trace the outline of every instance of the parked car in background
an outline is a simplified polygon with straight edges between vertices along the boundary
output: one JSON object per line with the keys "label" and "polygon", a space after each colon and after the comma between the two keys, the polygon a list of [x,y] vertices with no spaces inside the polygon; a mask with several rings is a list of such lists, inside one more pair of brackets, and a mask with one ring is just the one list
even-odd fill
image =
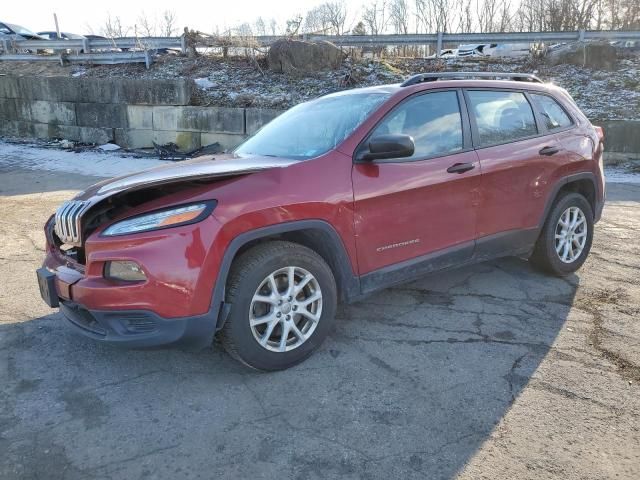
{"label": "parked car in background", "polygon": [[556,276],[570,275],[585,263],[604,204],[605,188],[602,158],[604,132],[591,124],[565,90],[525,74],[449,72],[416,75],[399,84],[348,90],[297,105],[265,126],[231,153],[206,157],[97,183],[61,205],[45,224],[46,252],[43,266],[37,273],[42,298],[52,307],[59,307],[78,332],[107,344],[136,347],[176,344],[207,347],[217,332],[229,354],[257,370],[279,370],[299,363],[317,349],[331,330],[338,301],[352,302],[383,289],[427,274],[507,256],[527,257],[536,268]]}
{"label": "parked car in background", "polygon": [[80,40],[88,38],[82,35],[65,32],[60,32],[60,36],[56,31],[44,31],[42,32],[38,32],[38,35],[50,40],[64,39],[65,40]]}
{"label": "parked car in background", "polygon": [[481,56],[490,56],[492,50],[496,48],[497,44],[467,44],[463,45],[458,45],[458,57]]}
{"label": "parked car in background", "polygon": [[2,40],[9,40],[13,43],[12,48],[15,53],[36,53],[40,51],[32,49],[20,48],[19,42],[26,40],[46,40],[45,38],[19,25],[5,22],[0,22],[0,52],[3,48]]}
{"label": "parked car in background", "polygon": [[520,57],[527,56],[531,54],[531,45],[528,43],[512,43],[510,44],[498,44],[490,50],[489,54],[492,56],[501,57]]}
{"label": "parked car in background", "polygon": [[47,39],[39,35],[22,26],[10,23],[4,22],[0,22],[0,40],[4,39],[23,40],[42,40]]}
{"label": "parked car in background", "polygon": [[527,43],[510,43],[500,44],[493,43],[489,44],[476,44],[458,45],[458,57],[515,57],[526,56],[530,54],[530,45]]}

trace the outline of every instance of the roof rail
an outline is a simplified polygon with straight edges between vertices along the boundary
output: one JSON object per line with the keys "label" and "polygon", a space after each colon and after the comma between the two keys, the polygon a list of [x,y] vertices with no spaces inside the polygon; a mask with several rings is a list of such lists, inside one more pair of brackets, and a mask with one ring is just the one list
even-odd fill
{"label": "roof rail", "polygon": [[532,74],[518,73],[488,72],[435,72],[431,73],[424,73],[413,75],[406,80],[400,85],[404,87],[426,82],[449,79],[457,80],[478,78],[485,79],[502,79],[538,83],[544,83],[538,77]]}

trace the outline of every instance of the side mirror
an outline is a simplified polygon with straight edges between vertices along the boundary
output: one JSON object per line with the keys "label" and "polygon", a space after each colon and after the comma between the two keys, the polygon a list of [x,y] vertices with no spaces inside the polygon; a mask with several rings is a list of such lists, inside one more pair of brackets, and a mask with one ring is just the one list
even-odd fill
{"label": "side mirror", "polygon": [[384,159],[403,158],[413,156],[415,149],[415,145],[412,137],[408,135],[398,134],[386,134],[371,138],[368,143],[368,149],[363,149],[357,156],[357,160],[367,161],[374,160]]}

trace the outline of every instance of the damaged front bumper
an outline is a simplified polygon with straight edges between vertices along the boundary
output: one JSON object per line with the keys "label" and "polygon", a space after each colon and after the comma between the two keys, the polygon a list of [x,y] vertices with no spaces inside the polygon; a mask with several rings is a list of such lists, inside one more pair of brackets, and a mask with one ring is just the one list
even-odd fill
{"label": "damaged front bumper", "polygon": [[[80,264],[64,254],[55,244],[50,221],[44,229],[47,237],[46,256],[43,265],[36,273],[42,299],[52,308],[58,307],[76,332],[98,341],[114,345],[135,348],[162,346],[175,346],[193,349],[204,348],[212,344],[217,324],[217,313],[202,307],[203,314],[194,311],[194,289],[176,288],[177,279],[171,284],[155,274],[154,268],[146,268],[150,278],[147,282],[132,284],[111,281],[102,277],[102,267],[88,260],[86,265]],[[113,249],[104,248],[99,251],[101,263],[105,258],[131,258],[132,252],[145,253],[138,260],[141,264],[156,263],[171,272],[166,266],[185,258],[185,249],[168,248],[159,241],[147,243],[137,251],[131,241],[127,244],[130,248],[122,248],[122,238],[112,244]],[[170,239],[182,238],[179,234]],[[182,296],[176,297],[176,292]]]}

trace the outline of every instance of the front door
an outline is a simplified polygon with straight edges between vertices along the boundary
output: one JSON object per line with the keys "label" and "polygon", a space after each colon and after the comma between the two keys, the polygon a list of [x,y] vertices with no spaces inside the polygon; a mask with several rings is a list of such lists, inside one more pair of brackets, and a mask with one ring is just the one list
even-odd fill
{"label": "front door", "polygon": [[[354,164],[352,175],[355,205],[355,229],[360,275],[384,273],[383,283],[393,283],[393,272],[399,270],[409,273],[413,271],[417,274],[426,271],[418,265],[426,262],[431,264],[427,271],[450,266],[451,261],[461,263],[471,258],[473,251],[480,170],[476,153],[471,148],[467,121],[461,93],[455,89],[414,95],[405,100],[387,114],[373,130],[362,145],[367,145],[369,140],[377,135],[392,134],[411,135],[415,143],[414,155],[407,158],[367,161]],[[363,281],[363,290],[368,290],[367,283]]]}

